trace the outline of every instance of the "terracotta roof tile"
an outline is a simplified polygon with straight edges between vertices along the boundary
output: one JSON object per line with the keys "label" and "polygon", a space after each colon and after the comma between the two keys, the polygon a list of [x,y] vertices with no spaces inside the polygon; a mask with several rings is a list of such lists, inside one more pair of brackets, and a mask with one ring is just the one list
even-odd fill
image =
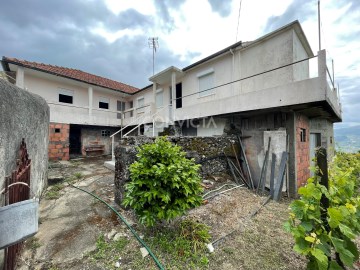
{"label": "terracotta roof tile", "polygon": [[41,71],[55,75],[80,81],[94,85],[106,88],[117,91],[119,91],[131,94],[138,92],[140,89],[123,83],[102,77],[79,70],[57,66],[40,63],[35,62],[31,62],[24,60],[20,60],[15,58],[3,57],[2,60],[4,62],[15,64],[28,68],[37,70]]}

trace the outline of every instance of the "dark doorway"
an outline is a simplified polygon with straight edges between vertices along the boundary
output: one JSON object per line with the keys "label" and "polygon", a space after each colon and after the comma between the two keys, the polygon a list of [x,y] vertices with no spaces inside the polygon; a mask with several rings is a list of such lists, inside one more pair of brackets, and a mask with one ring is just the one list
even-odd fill
{"label": "dark doorway", "polygon": [[78,125],[70,125],[69,145],[69,149],[70,155],[81,155],[81,127]]}
{"label": "dark doorway", "polygon": [[177,85],[176,83],[176,108],[182,108],[182,83],[178,83]]}

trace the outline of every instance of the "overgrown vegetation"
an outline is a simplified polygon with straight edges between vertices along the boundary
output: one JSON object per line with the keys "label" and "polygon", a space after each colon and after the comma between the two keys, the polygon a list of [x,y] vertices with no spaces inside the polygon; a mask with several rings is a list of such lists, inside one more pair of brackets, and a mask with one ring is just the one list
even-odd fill
{"label": "overgrown vegetation", "polygon": [[160,256],[159,258],[164,265],[166,269],[182,269],[186,264],[186,269],[205,269],[209,262],[206,244],[210,242],[209,227],[199,222],[190,219],[186,219],[181,222],[172,226],[166,227],[156,231],[155,233],[148,233],[145,240],[157,255]]}
{"label": "overgrown vegetation", "polygon": [[201,205],[202,199],[200,195],[203,190],[200,184],[201,180],[199,176],[198,171],[200,165],[196,165],[193,159],[190,160],[185,157],[185,153],[179,146],[173,145],[164,137],[160,137],[152,144],[146,144],[139,148],[137,156],[138,160],[130,166],[130,173],[131,181],[126,186],[126,194],[123,202],[124,206],[129,206],[134,209],[139,218],[140,222],[148,226],[153,226],[157,221],[164,220],[168,221],[183,214],[188,209]]}
{"label": "overgrown vegetation", "polygon": [[96,248],[95,252],[91,255],[91,257],[94,261],[103,260],[108,267],[113,266],[115,261],[119,258],[118,257],[129,242],[129,240],[123,237],[115,241],[111,240],[107,240],[103,234],[98,237],[98,238],[96,242]]}
{"label": "overgrown vegetation", "polygon": [[48,200],[54,200],[60,198],[61,194],[61,190],[66,186],[62,183],[58,183],[54,185],[53,185],[50,190],[46,192],[45,197]]}
{"label": "overgrown vegetation", "polygon": [[[360,154],[337,153],[335,158],[329,169],[329,189],[319,183],[319,177],[309,178],[306,186],[299,188],[298,192],[302,198],[293,202],[290,206],[291,210],[289,220],[285,225],[286,230],[292,233],[296,243],[293,249],[308,258],[308,269],[345,269],[345,265],[351,267],[355,261],[359,259],[359,253],[356,245],[353,241],[356,236],[360,234],[360,200],[359,185],[360,163]],[[324,209],[320,201],[323,195],[329,200],[329,209]]]}
{"label": "overgrown vegetation", "polygon": [[61,197],[61,192],[65,187],[65,183],[68,183],[73,184],[77,181],[83,178],[83,174],[80,172],[75,172],[74,174],[70,176],[58,183],[50,187],[50,188],[45,194],[45,198],[48,200],[55,200]]}

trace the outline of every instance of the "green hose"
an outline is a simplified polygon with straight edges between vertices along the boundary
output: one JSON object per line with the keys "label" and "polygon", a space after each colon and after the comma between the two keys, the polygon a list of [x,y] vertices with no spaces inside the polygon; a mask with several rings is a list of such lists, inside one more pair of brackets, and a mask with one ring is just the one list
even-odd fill
{"label": "green hose", "polygon": [[88,194],[92,196],[98,200],[103,203],[111,209],[125,224],[136,238],[146,249],[149,253],[152,258],[157,265],[160,270],[164,270],[164,268],[160,262],[152,252],[148,246],[146,244],[139,236],[135,231],[121,215],[111,206],[106,202],[94,194],[83,189],[68,183],[71,186]]}

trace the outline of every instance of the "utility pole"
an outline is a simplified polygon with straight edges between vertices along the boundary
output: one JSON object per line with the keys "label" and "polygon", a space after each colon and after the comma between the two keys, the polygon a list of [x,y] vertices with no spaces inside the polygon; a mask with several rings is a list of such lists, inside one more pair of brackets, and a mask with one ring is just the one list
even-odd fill
{"label": "utility pole", "polygon": [[321,49],[321,27],[320,29],[321,25],[320,8],[320,0],[318,0],[318,26],[319,42],[319,52]]}
{"label": "utility pole", "polygon": [[154,76],[154,72],[155,58],[155,54],[156,50],[159,46],[158,39],[158,37],[150,37],[148,40],[149,49],[150,48],[154,49],[153,50],[153,74]]}

